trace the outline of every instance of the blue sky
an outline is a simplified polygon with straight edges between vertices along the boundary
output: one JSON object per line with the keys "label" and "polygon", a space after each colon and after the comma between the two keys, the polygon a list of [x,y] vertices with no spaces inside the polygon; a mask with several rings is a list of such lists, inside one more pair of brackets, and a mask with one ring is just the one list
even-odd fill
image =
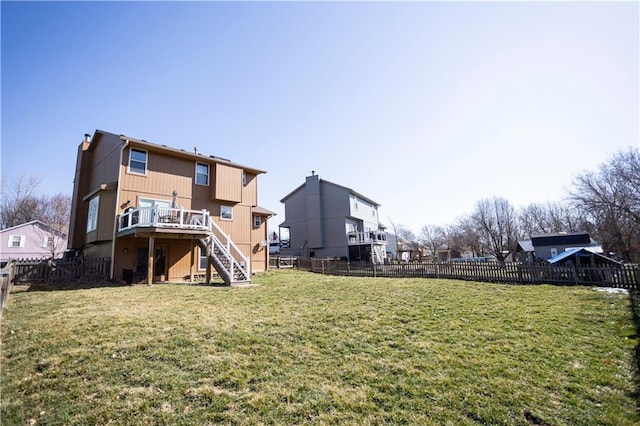
{"label": "blue sky", "polygon": [[285,219],[280,199],[304,181],[313,169],[324,179],[352,188],[382,204],[381,221],[405,225],[417,233],[426,224],[451,224],[471,211],[478,199],[500,195],[519,207],[534,202],[560,201],[576,174],[594,169],[618,150],[639,146],[639,17],[639,2],[445,2],[313,2],[1,2],[2,140],[2,173],[5,178],[31,174],[41,177],[40,193],[72,193],[76,149],[84,134],[100,129],[175,147],[223,157],[269,172],[259,178],[259,204],[279,214],[269,223],[272,228]]}

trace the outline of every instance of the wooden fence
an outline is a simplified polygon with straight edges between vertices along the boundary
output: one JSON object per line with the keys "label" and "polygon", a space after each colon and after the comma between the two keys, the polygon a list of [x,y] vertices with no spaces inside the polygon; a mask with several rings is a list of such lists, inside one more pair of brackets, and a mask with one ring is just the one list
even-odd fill
{"label": "wooden fence", "polygon": [[109,277],[111,262],[111,258],[96,258],[97,259],[62,261],[64,260],[39,259],[18,259],[14,260],[14,283],[45,283],[49,284],[88,283],[98,282],[107,280]]}
{"label": "wooden fence", "polygon": [[352,262],[341,260],[306,258],[298,258],[297,267],[303,270],[334,275],[380,277],[402,277],[447,278],[464,280],[518,284],[536,284],[587,285],[618,288],[635,289],[640,288],[640,265],[582,267],[563,267],[559,266],[517,263],[481,262],[447,262],[403,263],[383,265],[376,265],[366,262]]}
{"label": "wooden fence", "polygon": [[297,263],[298,257],[280,256],[272,256],[269,258],[270,268],[280,269],[287,268],[293,268],[297,267]]}

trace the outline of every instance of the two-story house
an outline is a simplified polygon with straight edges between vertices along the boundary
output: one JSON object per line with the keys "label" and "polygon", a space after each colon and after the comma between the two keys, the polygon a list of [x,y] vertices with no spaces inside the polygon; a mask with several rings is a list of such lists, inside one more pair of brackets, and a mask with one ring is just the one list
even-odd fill
{"label": "two-story house", "polygon": [[257,177],[265,171],[234,163],[225,159],[169,147],[122,135],[96,130],[93,136],[86,134],[85,139],[78,147],[69,235],[69,249],[81,250],[85,258],[110,257],[112,261],[111,277],[131,282],[193,280],[194,276],[203,275],[210,281],[213,267],[227,284],[250,281],[250,273],[266,270],[268,266],[267,220],[273,213],[258,206]]}
{"label": "two-story house", "polygon": [[289,246],[281,248],[281,254],[306,257],[338,257],[356,261],[371,261],[375,263],[383,263],[386,253],[386,237],[385,228],[378,220],[378,203],[347,187],[339,185],[320,178],[314,171],[311,176],[306,177],[305,182],[287,195],[281,200],[285,208],[285,220],[278,226],[288,228]]}
{"label": "two-story house", "polygon": [[0,261],[6,261],[13,259],[56,258],[62,257],[67,248],[67,241],[68,237],[65,232],[57,230],[43,222],[39,220],[34,220],[29,222],[1,230],[0,233]]}

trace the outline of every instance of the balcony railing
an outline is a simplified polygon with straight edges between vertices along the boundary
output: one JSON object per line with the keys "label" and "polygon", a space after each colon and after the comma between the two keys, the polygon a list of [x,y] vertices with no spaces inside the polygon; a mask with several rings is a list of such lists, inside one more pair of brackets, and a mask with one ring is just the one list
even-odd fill
{"label": "balcony railing", "polygon": [[358,231],[356,232],[351,232],[347,233],[348,243],[350,245],[375,244],[380,244],[382,245],[386,244],[386,233],[379,231]]}
{"label": "balcony railing", "polygon": [[211,229],[211,222],[210,213],[206,210],[188,210],[180,208],[150,207],[141,207],[131,209],[120,215],[118,223],[118,230],[122,231],[138,227],[144,227],[175,228],[189,230],[205,230],[207,231]]}

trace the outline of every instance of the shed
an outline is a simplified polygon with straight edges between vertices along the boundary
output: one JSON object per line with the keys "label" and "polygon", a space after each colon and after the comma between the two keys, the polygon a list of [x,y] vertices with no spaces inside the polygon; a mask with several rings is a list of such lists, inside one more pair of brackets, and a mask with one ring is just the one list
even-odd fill
{"label": "shed", "polygon": [[574,248],[570,248],[549,259],[548,262],[553,265],[564,266],[601,266],[605,265],[614,266],[619,266],[623,264],[602,254],[590,247],[576,247]]}

